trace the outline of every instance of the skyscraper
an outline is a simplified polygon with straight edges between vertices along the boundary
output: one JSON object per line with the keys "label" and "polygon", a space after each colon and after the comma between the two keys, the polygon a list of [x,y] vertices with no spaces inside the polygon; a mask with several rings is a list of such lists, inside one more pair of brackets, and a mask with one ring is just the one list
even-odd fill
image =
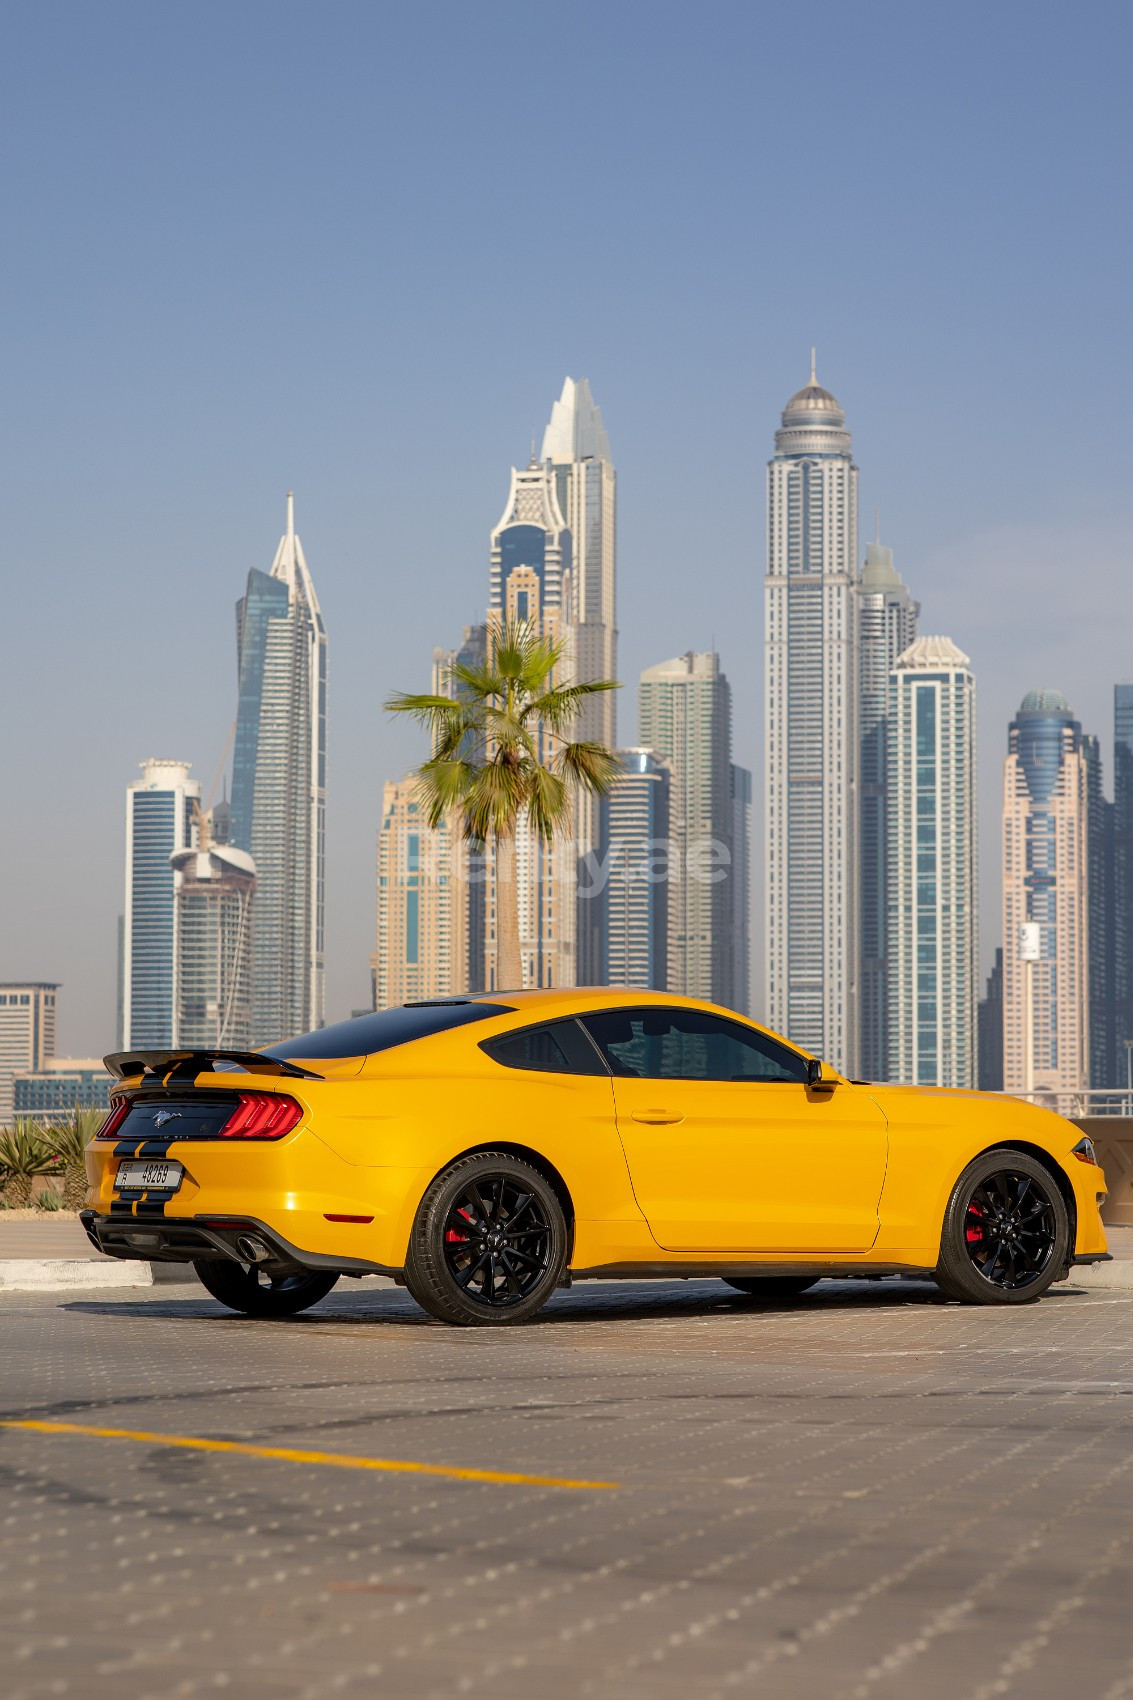
{"label": "skyscraper", "polygon": [[1088,777],[1087,849],[1088,931],[1089,1081],[1091,1088],[1114,1088],[1121,1084],[1118,1066],[1115,925],[1115,805],[1104,797],[1101,745],[1096,736],[1084,734],[1082,739]]}
{"label": "skyscraper", "polygon": [[59,984],[38,982],[0,982],[0,1129],[9,1123],[14,1107],[14,1079],[17,1074],[41,1071],[56,1052],[56,999]]}
{"label": "skyscraper", "polygon": [[413,775],[385,784],[378,842],[378,883],[375,1006],[380,1009],[468,991],[467,913],[463,863],[464,847],[448,823],[433,831],[423,816]]}
{"label": "skyscraper", "polygon": [[668,870],[670,819],[670,772],[668,764],[647,748],[619,750],[620,771],[600,807],[602,827],[599,871],[605,882],[601,898],[593,906],[603,916],[601,977],[598,984],[668,990]]}
{"label": "skyscraper", "polygon": [[251,569],[245,595],[237,605],[239,689],[232,786],[233,843],[251,854],[257,871],[256,934],[252,1027],[254,1044],[264,1044],[319,1027],[324,1023],[324,949],[326,686],[326,633],[311,577],[294,525],[294,499],[288,493],[286,526],[269,573]]}
{"label": "skyscraper", "polygon": [[985,994],[978,1007],[978,1086],[981,1091],[1002,1091],[1004,1083],[1003,1056],[1003,948],[997,946],[993,966],[987,978]]}
{"label": "skyscraper", "polygon": [[1114,845],[1113,849],[1114,913],[1113,927],[1116,1084],[1125,1086],[1133,1076],[1133,1058],[1128,1047],[1133,1047],[1133,684],[1123,683],[1115,685],[1114,716]]}
{"label": "skyscraper", "polygon": [[144,777],[128,786],[126,808],[125,900],[121,970],[122,1049],[166,1049],[174,1043],[174,989],[179,923],[171,858],[177,852],[196,847],[200,785],[189,777],[189,763],[154,758],[141,764]]}
{"label": "skyscraper", "polygon": [[1088,866],[1089,764],[1082,733],[1065,697],[1054,691],[1028,692],[1009,728],[1009,751],[1005,762],[1003,820],[1004,1074],[1006,1091],[1077,1092],[1089,1086]]}
{"label": "skyscraper", "polygon": [[975,742],[975,684],[967,656],[945,637],[920,637],[898,659],[889,676],[887,755],[888,829],[888,1065],[882,1077],[905,1083],[972,1089],[977,1077],[977,812]]}
{"label": "skyscraper", "polygon": [[833,395],[817,384],[812,360],[811,381],[786,403],[768,470],[768,529],[765,610],[765,815],[768,851],[765,888],[766,1016],[770,1024],[845,1072],[856,1072],[858,1060],[859,819],[858,806],[857,478],[844,413]]}
{"label": "skyscraper", "polygon": [[670,833],[671,859],[668,895],[668,990],[729,1004],[737,1002],[733,980],[735,957],[733,939],[735,870],[732,850],[731,691],[716,654],[690,652],[645,670],[639,684],[639,733],[643,747],[653,750],[670,765]]}
{"label": "skyscraper", "polygon": [[[488,863],[487,853],[464,842],[457,851],[463,878],[456,888],[453,898],[463,905],[463,911],[454,917],[452,935],[463,959],[452,963],[452,987],[474,993],[484,991],[486,984],[486,931]],[[434,648],[432,690],[437,695],[461,695],[464,688],[454,674],[455,667],[479,668],[485,664],[487,652],[487,627],[483,624],[464,627],[461,646],[449,650]]]}
{"label": "skyscraper", "polygon": [[730,774],[732,863],[728,878],[731,907],[730,924],[731,962],[727,1003],[741,1013],[750,1013],[752,999],[751,976],[752,783],[751,770],[731,763]]}
{"label": "skyscraper", "polygon": [[[617,678],[616,579],[616,476],[606,432],[586,379],[567,378],[560,399],[554,403],[542,446],[542,461],[551,468],[558,506],[572,539],[572,640],[574,677],[584,682]],[[577,975],[579,984],[602,983],[601,905],[586,897],[589,884],[584,875],[580,880],[577,925]],[[573,735],[578,740],[598,740],[612,750],[616,745],[616,692],[594,695],[584,702]],[[581,857],[596,848],[599,835],[599,799],[586,793],[576,798],[576,836]]]}
{"label": "skyscraper", "polygon": [[[491,534],[488,631],[508,621],[526,621],[542,636],[565,643],[564,653],[554,682],[575,676],[572,618],[573,600],[573,536],[560,509],[553,467],[533,459],[524,470],[512,468],[509,494],[502,516]],[[576,898],[578,882],[572,843],[573,825],[569,822],[553,845],[544,846],[522,818],[515,838],[521,953],[525,986],[573,986],[576,982]],[[496,989],[495,968],[494,867],[490,867],[485,933],[486,989]],[[536,732],[539,759],[549,760],[555,743],[545,726]]]}
{"label": "skyscraper", "polygon": [[252,1045],[252,967],[254,959],[253,901],[256,887],[255,865],[251,855],[224,841],[227,807],[218,806],[220,831],[213,840],[214,821],[201,816],[198,847],[175,851],[172,856],[176,922],[173,1044],[178,1047],[213,1048],[225,1045],[247,1051]]}
{"label": "skyscraper", "polygon": [[892,550],[876,542],[868,544],[858,592],[859,657],[861,963],[860,982],[860,1069],[866,1080],[883,1080],[889,1065],[887,1010],[888,986],[887,949],[887,724],[890,672],[916,638],[919,608],[894,568]]}

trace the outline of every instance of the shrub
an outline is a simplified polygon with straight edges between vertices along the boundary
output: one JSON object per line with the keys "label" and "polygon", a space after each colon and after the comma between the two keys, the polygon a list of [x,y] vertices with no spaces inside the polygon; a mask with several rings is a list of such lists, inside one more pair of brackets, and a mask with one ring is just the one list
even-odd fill
{"label": "shrub", "polygon": [[63,1207],[78,1208],[83,1202],[87,1189],[85,1166],[86,1147],[105,1119],[105,1111],[92,1107],[78,1107],[66,1121],[42,1131],[56,1162],[62,1166],[64,1180]]}
{"label": "shrub", "polygon": [[32,1185],[35,1177],[59,1169],[60,1158],[53,1152],[43,1129],[32,1121],[21,1118],[0,1133],[0,1176],[9,1204],[18,1208],[31,1206],[32,1200]]}

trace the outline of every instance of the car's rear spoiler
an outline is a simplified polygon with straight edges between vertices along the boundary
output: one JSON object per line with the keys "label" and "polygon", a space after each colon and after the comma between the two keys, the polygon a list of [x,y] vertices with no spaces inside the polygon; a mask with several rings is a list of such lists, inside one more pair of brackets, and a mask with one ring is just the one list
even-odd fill
{"label": "car's rear spoiler", "polygon": [[192,1079],[202,1072],[226,1072],[244,1070],[254,1073],[308,1079],[325,1078],[292,1062],[259,1053],[225,1049],[168,1049],[111,1053],[104,1058],[105,1066],[119,1081],[141,1073],[146,1080],[164,1080],[170,1077],[180,1081]]}

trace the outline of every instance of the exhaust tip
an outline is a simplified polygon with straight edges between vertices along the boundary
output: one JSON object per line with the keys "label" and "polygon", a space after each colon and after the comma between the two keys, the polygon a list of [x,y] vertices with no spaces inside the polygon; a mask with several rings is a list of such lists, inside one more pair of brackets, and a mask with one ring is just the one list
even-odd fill
{"label": "exhaust tip", "polygon": [[235,1247],[243,1259],[254,1264],[258,1264],[269,1260],[272,1254],[270,1250],[262,1240],[249,1235],[239,1235],[235,1241]]}

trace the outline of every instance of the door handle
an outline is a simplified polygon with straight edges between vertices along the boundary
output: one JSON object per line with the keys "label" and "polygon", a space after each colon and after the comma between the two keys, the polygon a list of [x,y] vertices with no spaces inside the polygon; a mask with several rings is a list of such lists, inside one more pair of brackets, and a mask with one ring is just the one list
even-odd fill
{"label": "door handle", "polygon": [[658,1109],[646,1110],[631,1112],[632,1119],[638,1122],[653,1125],[664,1125],[681,1123],[685,1118],[683,1113]]}

